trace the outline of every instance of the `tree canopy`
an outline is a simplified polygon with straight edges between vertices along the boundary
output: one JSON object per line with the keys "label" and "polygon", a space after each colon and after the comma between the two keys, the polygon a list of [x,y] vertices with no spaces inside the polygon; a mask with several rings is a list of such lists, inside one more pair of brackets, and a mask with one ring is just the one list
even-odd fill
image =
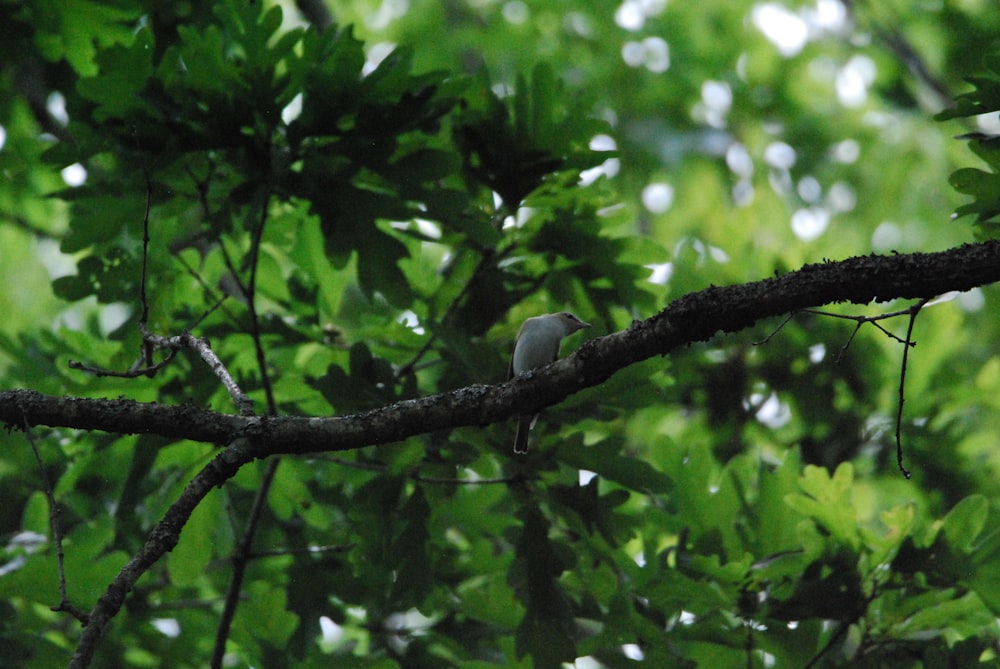
{"label": "tree canopy", "polygon": [[[1000,272],[1000,16],[986,3],[841,2],[426,0],[175,3],[0,1],[0,422],[0,665],[7,667],[633,667],[1000,667],[1000,453],[1000,326],[993,312]],[[524,318],[568,309],[595,326],[565,340],[561,362],[505,382],[511,346]],[[527,456],[511,453],[516,416],[542,410]]]}

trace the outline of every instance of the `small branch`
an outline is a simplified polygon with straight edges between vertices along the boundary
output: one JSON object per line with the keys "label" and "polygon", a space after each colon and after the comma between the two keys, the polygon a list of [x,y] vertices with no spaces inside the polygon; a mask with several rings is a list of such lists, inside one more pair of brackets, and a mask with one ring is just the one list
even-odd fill
{"label": "small branch", "polygon": [[912,44],[899,29],[895,27],[888,29],[876,26],[876,34],[895,56],[905,65],[916,80],[924,84],[934,95],[939,106],[935,111],[953,106],[953,96],[943,81],[931,72],[925,60],[917,51]]}
{"label": "small branch", "polygon": [[879,321],[888,319],[903,315],[907,315],[911,312],[909,308],[872,316],[855,316],[835,313],[811,308],[801,310],[804,313],[810,313],[818,315],[854,321],[857,325],[851,336],[841,349],[840,355],[842,356],[852,342],[857,333],[864,324],[870,323],[890,338],[900,343],[904,343],[904,341],[881,325]]}
{"label": "small branch", "polygon": [[246,569],[251,559],[253,542],[267,498],[268,493],[281,460],[275,457],[268,464],[263,480],[258,488],[244,534],[231,560],[233,568],[217,630],[213,653],[210,665],[211,669],[222,669],[226,644],[242,590]]}
{"label": "small branch", "polygon": [[843,621],[838,621],[838,625],[834,633],[827,642],[809,661],[804,667],[804,669],[811,669],[833,648],[835,644],[841,641],[846,635],[850,628],[850,624]]}
{"label": "small branch", "polygon": [[[908,308],[874,316],[855,316],[834,313],[812,308],[802,309],[799,313],[808,313],[854,321],[856,326],[848,341],[842,348],[838,357],[842,356],[864,323],[871,323],[887,336],[900,343],[904,344],[903,356],[901,365],[896,418],[895,439],[897,455],[897,464],[906,479],[911,479],[911,473],[904,467],[901,440],[902,419],[905,400],[904,386],[910,348],[916,345],[912,340],[912,332],[917,314],[930,302],[932,298],[924,298],[917,304]],[[909,315],[909,321],[905,339],[902,339],[882,326],[878,321],[902,315]],[[795,314],[787,317],[775,330],[762,340],[753,344],[757,345],[766,343],[790,321]]]}
{"label": "small branch", "polygon": [[[855,6],[859,4],[851,0],[840,0],[844,7],[851,15],[852,23],[860,19],[864,30],[873,34],[882,44],[912,75],[918,86],[922,86],[934,96],[936,105],[933,111],[952,106],[953,96],[942,79],[932,72],[925,59],[914,47],[903,32],[897,27],[900,23],[897,17],[881,12],[881,21],[872,8],[886,8],[889,4],[875,3],[867,3],[867,11],[858,12]],[[892,26],[886,29],[883,25]]]}
{"label": "small branch", "polygon": [[134,378],[141,376],[153,376],[161,369],[171,363],[176,354],[176,350],[172,350],[165,359],[155,364],[148,366],[138,366],[143,362],[142,358],[137,359],[133,365],[126,371],[122,371],[110,370],[93,366],[71,359],[68,363],[69,368],[86,372],[92,374],[97,377]]}
{"label": "small branch", "polygon": [[[144,171],[146,189],[143,222],[142,253],[141,273],[139,291],[140,312],[139,325],[142,336],[142,352],[139,360],[124,372],[105,369],[72,360],[68,363],[70,368],[88,372],[100,377],[136,378],[140,376],[152,377],[172,361],[180,348],[191,348],[196,350],[225,387],[242,415],[249,416],[254,414],[252,401],[238,386],[219,358],[211,349],[207,339],[197,338],[187,333],[173,337],[164,337],[152,334],[148,328],[149,306],[147,294],[148,263],[150,238],[149,229],[152,194],[152,185],[148,171]],[[170,351],[166,358],[158,363],[152,363],[154,349],[166,349]],[[273,400],[268,393],[272,405]]]}
{"label": "small branch", "polygon": [[[767,344],[778,334],[783,330],[786,325],[794,319],[798,312],[787,315],[781,323],[762,339],[751,342],[751,346],[761,346]],[[633,321],[633,324],[639,323],[639,321]]]}
{"label": "small branch", "polygon": [[518,475],[511,477],[503,477],[483,479],[438,478],[436,477],[428,477],[415,474],[410,477],[414,480],[430,484],[463,486],[470,485],[488,485],[503,484],[522,483],[528,478],[523,475]]}
{"label": "small branch", "polygon": [[250,334],[254,343],[258,367],[270,415],[277,415],[277,406],[273,396],[273,391],[262,341],[255,298],[256,292],[256,282],[261,244],[268,217],[268,203],[270,198],[268,194],[263,194],[259,222],[255,227],[250,249],[250,278],[245,288],[245,292],[250,319],[251,330]]}
{"label": "small branch", "polygon": [[186,165],[184,169],[194,184],[198,195],[198,199],[202,212],[202,216],[206,219],[211,218],[211,208],[209,205],[209,192],[211,185],[211,176],[214,169],[214,161],[210,156],[207,161],[206,175],[203,179],[194,174],[194,170],[190,165]]}
{"label": "small branch", "polygon": [[842,359],[847,350],[862,327],[863,323],[857,322],[855,327],[847,341],[841,348],[836,357],[836,362],[839,363]]}
{"label": "small branch", "polygon": [[159,336],[148,331],[144,324],[140,324],[143,341],[156,349],[165,349],[170,351],[167,357],[159,363],[146,367],[136,367],[135,365],[125,372],[103,369],[72,360],[67,363],[70,368],[85,371],[100,377],[134,378],[160,370],[172,361],[178,350],[186,348],[195,350],[219,379],[232,398],[242,416],[254,416],[253,400],[242,391],[225,366],[211,348],[207,339],[195,337],[188,332],[169,337]]}
{"label": "small branch", "polygon": [[901,367],[898,391],[898,400],[896,420],[895,438],[897,453],[897,464],[906,479],[911,479],[911,473],[903,466],[903,455],[901,441],[902,420],[905,397],[904,389],[905,385],[905,379],[908,363],[908,356],[910,348],[916,345],[912,340],[912,334],[917,316],[931,298],[927,298],[910,308],[910,317],[907,330]]}
{"label": "small branch", "polygon": [[838,625],[834,633],[823,647],[804,665],[804,669],[811,669],[817,665],[824,655],[831,651],[836,643],[843,639],[850,630],[851,626],[866,615],[867,611],[871,604],[875,599],[875,595],[871,595],[862,600],[849,618],[835,621]]}
{"label": "small branch", "polygon": [[224,293],[220,294],[206,282],[204,278],[178,253],[173,253],[174,258],[184,269],[202,288],[208,300],[214,301],[212,306],[207,309],[194,323],[188,326],[187,330],[192,330],[216,310],[221,310],[232,323],[239,323],[239,318],[225,307],[224,303],[230,296]]}
{"label": "small branch", "polygon": [[[148,253],[150,238],[149,231],[150,209],[152,193],[152,187],[148,171],[144,171],[146,194],[143,223],[142,254],[140,289],[140,300],[141,310],[139,322],[141,330],[145,333],[149,314],[149,307],[147,297]],[[153,366],[153,345],[143,336],[142,359],[150,378],[155,375],[158,368]],[[172,355],[168,360],[172,359]]]}
{"label": "small branch", "polygon": [[151,532],[146,541],[136,554],[115,577],[105,592],[98,600],[84,629],[69,665],[70,669],[84,669],[90,666],[95,651],[110,621],[118,612],[138,579],[167,552],[176,546],[181,530],[194,510],[209,492],[233,476],[247,462],[254,457],[243,448],[244,440],[237,440],[221,452],[188,483],[181,495]]}
{"label": "small branch", "polygon": [[762,339],[751,343],[755,346],[765,345],[784,328],[798,313],[805,313],[841,319],[854,321],[856,326],[850,337],[841,349],[841,356],[849,347],[857,333],[864,324],[871,323],[886,335],[900,343],[904,343],[902,339],[884,328],[878,321],[904,315],[909,315],[911,310],[909,308],[872,316],[862,316],[842,314],[811,308],[805,308],[787,316],[775,329]]}
{"label": "small branch", "polygon": [[241,416],[254,416],[253,400],[242,391],[226,367],[211,348],[209,341],[205,338],[195,337],[187,332],[170,337],[159,336],[151,333],[143,325],[142,330],[143,339],[152,343],[156,348],[174,351],[181,348],[187,348],[195,350],[218,378],[229,393],[239,411]]}
{"label": "small branch", "polygon": [[57,563],[59,582],[60,603],[50,609],[55,612],[67,612],[85,626],[89,623],[89,616],[70,602],[67,593],[65,570],[65,557],[62,538],[61,517],[61,508],[56,502],[52,485],[47,473],[42,459],[31,431],[31,427],[26,416],[22,416],[23,420],[22,427],[26,438],[30,445],[35,457],[43,484],[44,490],[49,506],[49,520],[54,542],[57,550]]}
{"label": "small branch", "polygon": [[[222,669],[226,644],[239,603],[247,566],[250,561],[253,543],[277,469],[281,462],[280,458],[274,458],[268,464],[262,481],[256,493],[252,509],[242,537],[232,558],[232,572],[223,609],[219,620],[210,668]],[[269,194],[265,192],[261,198],[259,219],[253,234],[250,250],[250,277],[244,290],[250,319],[251,336],[254,343],[259,373],[265,393],[269,415],[277,415],[277,405],[274,397],[261,334],[258,314],[256,308],[256,282],[260,252],[264,232],[268,219]]]}
{"label": "small branch", "polygon": [[25,217],[8,211],[6,212],[0,212],[0,221],[20,229],[26,233],[31,235],[39,239],[61,240],[65,235],[47,230],[37,225]]}
{"label": "small branch", "polygon": [[[246,557],[248,561],[279,557],[301,555],[321,555],[347,552],[355,547],[355,543],[348,544],[326,545],[317,546],[313,545],[295,548],[281,548],[248,552]],[[218,569],[231,564],[232,560],[223,558],[212,561],[209,565],[209,569]],[[223,601],[217,597],[213,602]],[[161,604],[160,609],[165,605]]]}

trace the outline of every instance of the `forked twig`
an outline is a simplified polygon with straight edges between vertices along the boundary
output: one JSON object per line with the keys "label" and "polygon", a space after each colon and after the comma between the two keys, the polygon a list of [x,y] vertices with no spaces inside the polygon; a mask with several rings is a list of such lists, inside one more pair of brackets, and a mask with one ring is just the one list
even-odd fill
{"label": "forked twig", "polygon": [[[764,339],[753,342],[753,345],[762,345],[767,343],[785,327],[797,313],[807,313],[854,321],[856,327],[837,355],[838,362],[852,342],[861,327],[869,322],[890,338],[905,345],[901,364],[896,417],[895,436],[897,463],[899,469],[906,479],[911,479],[911,473],[904,467],[901,439],[903,408],[905,401],[904,386],[910,348],[917,344],[911,338],[917,314],[934,298],[925,298],[908,308],[873,316],[845,315],[813,308],[802,309],[789,315],[770,333]],[[905,338],[901,338],[885,328],[879,321],[904,315],[910,316]]]}
{"label": "forked twig", "polygon": [[[96,367],[71,359],[68,364],[70,368],[87,372],[99,377],[136,378],[140,376],[152,377],[160,370],[172,362],[178,350],[188,348],[195,350],[219,379],[231,396],[242,416],[254,416],[252,399],[242,391],[218,356],[213,352],[207,339],[195,337],[188,332],[168,337],[153,334],[148,328],[149,306],[147,291],[148,263],[150,236],[149,232],[152,186],[149,174],[144,173],[146,188],[143,222],[141,276],[139,290],[140,311],[139,326],[142,337],[142,348],[140,358],[125,372]],[[170,351],[161,362],[153,363],[153,352],[158,349]]]}

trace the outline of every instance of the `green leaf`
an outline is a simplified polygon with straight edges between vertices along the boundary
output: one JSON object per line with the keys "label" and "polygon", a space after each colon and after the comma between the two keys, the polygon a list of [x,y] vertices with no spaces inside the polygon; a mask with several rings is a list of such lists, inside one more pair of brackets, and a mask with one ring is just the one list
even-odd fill
{"label": "green leaf", "polygon": [[963,637],[978,634],[981,630],[994,622],[994,616],[982,604],[979,598],[970,593],[960,598],[936,602],[931,606],[922,607],[903,622],[895,632],[903,639],[925,640],[936,635],[947,636],[957,634]]}
{"label": "green leaf", "polygon": [[989,564],[977,569],[972,577],[968,579],[968,586],[973,590],[994,616],[1000,615],[1000,573],[997,569],[996,560],[992,560]]}
{"label": "green leaf", "polygon": [[195,588],[203,586],[206,573],[209,567],[219,556],[228,554],[235,546],[232,542],[232,538],[218,522],[219,518],[224,515],[223,501],[220,495],[208,495],[192,513],[184,528],[177,546],[166,556],[166,565],[172,582],[177,586],[183,588]]}
{"label": "green leaf", "polygon": [[911,536],[916,518],[916,508],[911,504],[887,510],[880,514],[880,519],[886,528],[886,532],[875,532],[862,527],[862,534],[872,551],[872,560],[876,563],[888,562],[892,560],[905,540]]}
{"label": "green leaf", "polygon": [[250,583],[245,589],[247,596],[238,609],[233,631],[234,638],[238,641],[243,640],[263,641],[276,648],[283,648],[298,626],[299,620],[295,614],[287,610],[287,601],[285,589],[262,580],[257,580]]}
{"label": "green leaf", "polygon": [[619,546],[628,541],[633,535],[633,528],[626,516],[616,513],[615,509],[625,503],[629,497],[629,492],[618,489],[602,496],[599,491],[599,478],[593,477],[587,485],[553,486],[550,492],[554,500],[566,506],[576,514],[590,533],[597,531],[610,546]]}
{"label": "green leaf", "polygon": [[43,536],[48,536],[51,531],[50,508],[47,496],[43,493],[39,491],[30,495],[26,501],[21,516],[21,526],[24,531],[30,531]]}
{"label": "green leaf", "polygon": [[89,76],[95,75],[99,66],[94,63],[100,48],[131,42],[134,35],[130,25],[142,15],[141,8],[123,3],[114,3],[85,0],[69,3],[48,0],[29,4],[28,9],[32,22],[38,29],[35,40],[44,56],[53,62],[65,59],[80,75]]}
{"label": "green leaf", "polygon": [[137,295],[138,265],[137,259],[119,247],[113,247],[104,251],[103,256],[92,255],[84,257],[78,264],[78,275],[62,277],[53,282],[53,287],[57,295],[69,300],[81,299],[92,294],[97,296],[98,300],[104,303],[119,301],[129,301]]}
{"label": "green leaf", "polygon": [[360,286],[369,294],[380,293],[396,307],[406,307],[411,303],[413,296],[408,283],[398,263],[408,255],[406,246],[391,236],[373,231],[366,239],[366,243],[358,246],[358,277]]}
{"label": "green leaf", "polygon": [[842,463],[836,470],[833,476],[829,477],[825,468],[808,465],[803,472],[800,485],[805,495],[788,495],[785,500],[789,506],[802,514],[813,518],[843,544],[857,552],[860,546],[857,515],[851,501],[851,489],[853,482],[853,466],[849,463]]}
{"label": "green leaf", "polygon": [[983,495],[972,495],[960,501],[944,518],[942,524],[942,530],[951,547],[964,554],[969,554],[984,526],[988,515],[989,503]]}
{"label": "green leaf", "polygon": [[524,614],[524,610],[514,598],[514,594],[509,587],[498,578],[490,578],[484,581],[476,580],[458,593],[463,603],[463,609],[472,617],[485,623],[502,627],[509,630],[515,629]]}
{"label": "green leaf", "polygon": [[996,190],[997,176],[993,174],[974,168],[963,168],[954,172],[951,176],[949,180],[952,186],[960,192],[967,194],[979,196],[987,196]]}
{"label": "green leaf", "polygon": [[[479,90],[475,106],[462,114],[461,121],[455,128],[454,136],[465,161],[465,170],[469,177],[499,194],[509,209],[515,210],[527,196],[540,187],[550,177],[567,167],[582,169],[596,165],[606,158],[593,151],[585,143],[605,125],[588,116],[586,105],[556,105],[555,98],[561,90],[550,66],[541,63],[533,70],[531,83],[519,74],[514,93],[503,100],[484,83]],[[592,133],[583,142],[579,139],[586,132]]]}
{"label": "green leaf", "polygon": [[585,448],[580,444],[565,444],[559,447],[557,457],[566,464],[577,469],[592,471],[602,477],[620,484],[630,489],[647,494],[667,494],[671,488],[670,478],[658,471],[645,461],[635,458],[619,455],[621,444],[619,440],[609,439]]}
{"label": "green leaf", "polygon": [[798,534],[797,527],[802,518],[794,514],[789,514],[785,499],[788,495],[797,493],[801,466],[801,458],[798,449],[792,449],[786,453],[784,460],[773,472],[761,467],[757,502],[753,507],[752,512],[755,523],[755,533],[762,552],[771,553],[787,550],[796,547]]}
{"label": "green leaf", "polygon": [[85,98],[98,104],[94,112],[94,119],[100,122],[116,119],[131,118],[133,123],[144,117],[151,120],[157,116],[156,109],[140,93],[146,88],[147,82],[153,71],[153,35],[150,30],[144,29],[137,32],[135,39],[129,46],[118,46],[102,51],[98,57],[99,73],[92,77],[80,79],[77,85],[78,92]]}

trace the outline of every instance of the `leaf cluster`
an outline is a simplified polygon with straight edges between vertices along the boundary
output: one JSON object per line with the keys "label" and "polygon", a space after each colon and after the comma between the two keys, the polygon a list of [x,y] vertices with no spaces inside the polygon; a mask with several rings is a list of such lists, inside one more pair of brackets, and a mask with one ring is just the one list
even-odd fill
{"label": "leaf cluster", "polygon": [[[995,238],[997,234],[997,217],[1000,212],[1000,139],[996,135],[977,131],[962,135],[958,138],[969,140],[969,148],[988,165],[990,171],[969,167],[959,169],[951,175],[950,182],[953,188],[962,194],[972,196],[973,200],[959,207],[955,213],[956,217],[975,215],[974,224],[978,238]],[[939,120],[1000,114],[1000,49],[993,48],[983,55],[984,74],[965,78],[975,89],[956,97],[955,106],[936,115]]]}

